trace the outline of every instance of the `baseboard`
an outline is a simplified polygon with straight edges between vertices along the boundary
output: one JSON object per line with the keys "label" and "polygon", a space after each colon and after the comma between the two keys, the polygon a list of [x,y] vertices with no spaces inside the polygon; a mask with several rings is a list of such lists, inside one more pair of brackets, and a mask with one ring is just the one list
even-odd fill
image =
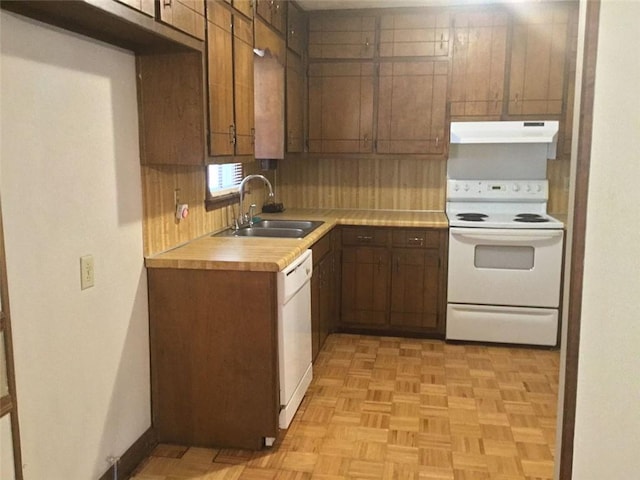
{"label": "baseboard", "polygon": [[[158,443],[156,434],[154,429],[151,426],[147,431],[142,434],[127,450],[120,458],[117,463],[117,471],[118,473],[117,480],[123,480],[128,479],[138,465],[148,456]],[[115,465],[109,468],[98,480],[114,480]]]}

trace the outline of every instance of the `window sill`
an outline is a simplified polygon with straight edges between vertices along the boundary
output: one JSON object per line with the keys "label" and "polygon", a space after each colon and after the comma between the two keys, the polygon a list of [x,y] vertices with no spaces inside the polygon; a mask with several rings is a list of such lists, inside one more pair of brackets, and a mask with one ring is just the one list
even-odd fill
{"label": "window sill", "polygon": [[215,197],[208,197],[205,201],[205,207],[207,212],[234,204],[239,202],[239,193],[235,192]]}

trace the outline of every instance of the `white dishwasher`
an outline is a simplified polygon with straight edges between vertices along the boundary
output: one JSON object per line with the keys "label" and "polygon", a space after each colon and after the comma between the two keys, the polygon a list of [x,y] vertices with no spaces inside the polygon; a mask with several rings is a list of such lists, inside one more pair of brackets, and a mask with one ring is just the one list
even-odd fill
{"label": "white dishwasher", "polygon": [[305,250],[293,263],[277,274],[278,308],[278,337],[279,357],[280,403],[279,428],[288,428],[312,380],[311,300],[310,283],[312,272],[312,250]]}

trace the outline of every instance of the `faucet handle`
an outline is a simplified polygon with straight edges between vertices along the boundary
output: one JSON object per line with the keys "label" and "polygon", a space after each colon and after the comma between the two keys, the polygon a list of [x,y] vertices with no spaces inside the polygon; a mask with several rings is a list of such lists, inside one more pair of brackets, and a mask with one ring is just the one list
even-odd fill
{"label": "faucet handle", "polygon": [[254,225],[253,224],[253,219],[255,214],[256,204],[251,204],[249,208],[248,217],[249,217],[248,220],[250,226]]}

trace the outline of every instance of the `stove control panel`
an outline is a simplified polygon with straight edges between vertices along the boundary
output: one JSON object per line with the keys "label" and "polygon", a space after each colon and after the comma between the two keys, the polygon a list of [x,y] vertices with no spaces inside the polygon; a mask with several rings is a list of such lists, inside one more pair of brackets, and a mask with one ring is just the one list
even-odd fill
{"label": "stove control panel", "polygon": [[533,201],[535,202],[546,201],[548,197],[548,180],[453,180],[449,179],[447,186],[447,201],[485,201],[489,202],[504,201]]}

